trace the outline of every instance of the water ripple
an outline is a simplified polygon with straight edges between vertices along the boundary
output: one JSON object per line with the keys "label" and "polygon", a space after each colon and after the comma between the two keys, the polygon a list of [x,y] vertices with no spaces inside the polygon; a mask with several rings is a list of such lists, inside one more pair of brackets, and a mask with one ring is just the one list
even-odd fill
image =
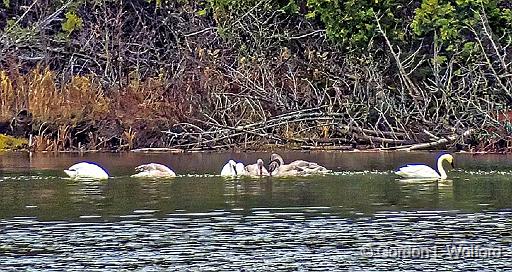
{"label": "water ripple", "polygon": [[[180,271],[216,271],[220,270],[239,271],[293,270],[298,271],[355,270],[443,270],[462,271],[473,269],[493,271],[505,268],[510,252],[512,222],[508,219],[512,215],[512,211],[499,211],[468,214],[457,211],[377,212],[374,216],[346,218],[326,207],[296,207],[292,208],[253,208],[247,215],[236,211],[217,210],[210,213],[192,213],[178,212],[170,214],[163,218],[136,218],[114,222],[39,222],[36,218],[26,217],[0,221],[0,238],[2,242],[0,260],[5,270],[30,270],[105,271],[109,270]],[[498,255],[489,256],[452,256],[448,249],[458,246],[501,249]],[[426,256],[412,256],[404,250],[417,248],[425,250]],[[150,210],[137,210],[134,214],[142,215],[157,212]],[[99,218],[83,218],[89,220]]]}

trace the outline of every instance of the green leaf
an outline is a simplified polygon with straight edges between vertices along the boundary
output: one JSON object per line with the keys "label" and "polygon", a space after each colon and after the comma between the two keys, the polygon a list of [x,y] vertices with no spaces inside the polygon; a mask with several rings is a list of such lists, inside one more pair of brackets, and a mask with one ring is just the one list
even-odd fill
{"label": "green leaf", "polygon": [[83,23],[81,18],[80,17],[76,15],[74,11],[70,11],[65,14],[66,18],[62,24],[62,29],[69,34],[71,34],[74,30],[78,30],[81,29]]}
{"label": "green leaf", "polygon": [[316,15],[315,11],[311,11],[313,12],[308,12],[305,16],[306,19],[313,19],[317,16]]}
{"label": "green leaf", "polygon": [[207,13],[205,9],[201,10],[200,9],[197,13],[198,16],[205,16]]}
{"label": "green leaf", "polygon": [[437,56],[432,59],[434,63],[439,64],[443,64],[447,61],[447,57],[445,56],[439,55]]}

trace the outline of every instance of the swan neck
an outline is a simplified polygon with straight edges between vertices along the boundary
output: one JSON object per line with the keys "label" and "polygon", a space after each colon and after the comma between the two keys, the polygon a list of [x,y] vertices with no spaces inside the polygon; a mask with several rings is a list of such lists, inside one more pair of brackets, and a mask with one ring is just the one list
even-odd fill
{"label": "swan neck", "polygon": [[274,154],[271,155],[271,162],[276,161],[281,165],[284,165],[285,164],[283,158],[279,155],[274,153]]}
{"label": "swan neck", "polygon": [[270,175],[271,176],[276,173],[277,173],[279,166],[280,168],[280,164],[279,162],[274,160],[275,161],[271,161],[270,165],[269,163],[268,171]]}
{"label": "swan neck", "polygon": [[447,175],[445,169],[443,167],[443,161],[447,158],[439,158],[437,164],[437,166],[441,179],[446,179],[447,177]]}
{"label": "swan neck", "polygon": [[283,158],[279,156],[278,158],[280,165],[284,165],[285,164]]}

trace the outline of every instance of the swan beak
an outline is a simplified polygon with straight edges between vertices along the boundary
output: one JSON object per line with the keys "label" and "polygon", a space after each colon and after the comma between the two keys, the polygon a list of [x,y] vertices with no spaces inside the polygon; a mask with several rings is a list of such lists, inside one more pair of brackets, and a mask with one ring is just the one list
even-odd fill
{"label": "swan beak", "polygon": [[259,165],[259,175],[262,176],[262,170],[263,166],[261,165]]}
{"label": "swan beak", "polygon": [[455,168],[453,160],[450,164],[452,168]]}

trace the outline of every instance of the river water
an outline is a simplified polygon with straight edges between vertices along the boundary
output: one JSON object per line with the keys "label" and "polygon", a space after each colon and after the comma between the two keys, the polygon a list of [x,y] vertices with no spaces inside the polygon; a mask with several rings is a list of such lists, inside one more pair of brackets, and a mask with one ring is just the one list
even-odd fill
{"label": "river water", "polygon": [[[511,269],[512,249],[512,156],[455,154],[456,169],[449,171],[449,181],[402,181],[391,171],[408,161],[434,165],[437,153],[388,153],[282,152],[285,160],[305,159],[319,162],[334,171],[329,175],[292,178],[251,178],[227,179],[217,176],[223,164],[230,158],[252,163],[261,156],[268,163],[269,153],[113,154],[58,154],[0,153],[0,263],[2,271],[294,271],[383,271],[387,270],[458,271],[476,270],[495,271]],[[105,167],[113,178],[106,181],[73,181],[66,179],[62,170],[79,161],[94,161]],[[137,180],[129,177],[135,166],[146,162],[157,162],[169,165],[180,175],[173,180]]]}

